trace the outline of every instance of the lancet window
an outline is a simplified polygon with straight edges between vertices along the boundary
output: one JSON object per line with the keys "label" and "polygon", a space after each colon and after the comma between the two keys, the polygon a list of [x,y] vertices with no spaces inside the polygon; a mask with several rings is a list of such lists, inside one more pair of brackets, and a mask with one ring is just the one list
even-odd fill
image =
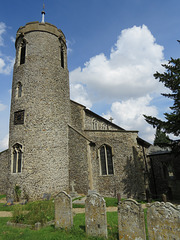
{"label": "lancet window", "polygon": [[18,82],[16,91],[17,93],[17,98],[21,97],[22,95],[22,86],[21,82]]}
{"label": "lancet window", "polygon": [[26,49],[26,42],[24,39],[21,44],[20,55],[20,64],[24,64],[25,63]]}
{"label": "lancet window", "polygon": [[18,144],[15,144],[13,147],[13,151],[12,166],[12,173],[21,173],[22,171],[22,145]]}

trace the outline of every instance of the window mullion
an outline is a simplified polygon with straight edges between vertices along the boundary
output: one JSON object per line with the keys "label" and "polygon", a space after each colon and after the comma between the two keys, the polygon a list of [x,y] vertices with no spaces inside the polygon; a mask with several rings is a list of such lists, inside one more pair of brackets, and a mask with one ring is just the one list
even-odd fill
{"label": "window mullion", "polygon": [[106,166],[107,176],[109,174],[108,169],[108,165],[107,152],[106,146],[104,146],[105,150],[105,158]]}

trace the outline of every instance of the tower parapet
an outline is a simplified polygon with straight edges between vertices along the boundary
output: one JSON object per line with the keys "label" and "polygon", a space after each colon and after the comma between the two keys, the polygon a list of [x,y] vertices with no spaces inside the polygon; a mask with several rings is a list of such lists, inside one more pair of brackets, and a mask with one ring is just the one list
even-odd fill
{"label": "tower parapet", "polygon": [[[35,22],[30,22],[25,25],[26,26],[21,26],[18,30],[16,36],[16,41],[17,43],[17,41],[20,36],[29,32],[38,31],[47,32],[52,34],[58,37],[58,38],[62,38],[62,39],[66,44],[66,40],[65,36],[61,30],[56,27],[56,26],[49,23],[41,23],[37,21],[33,21]],[[16,47],[16,43],[15,44]]]}

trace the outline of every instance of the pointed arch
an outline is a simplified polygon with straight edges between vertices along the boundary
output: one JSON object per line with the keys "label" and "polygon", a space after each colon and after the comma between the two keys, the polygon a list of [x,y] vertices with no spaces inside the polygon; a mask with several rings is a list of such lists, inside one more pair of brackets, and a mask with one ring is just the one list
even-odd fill
{"label": "pointed arch", "polygon": [[24,39],[22,39],[20,50],[20,65],[25,63],[26,51],[26,40]]}
{"label": "pointed arch", "polygon": [[99,149],[100,166],[100,171],[101,175],[112,175],[114,174],[113,159],[112,149],[109,145],[105,144],[103,144]]}
{"label": "pointed arch", "polygon": [[22,149],[22,145],[18,143],[17,143],[13,146],[12,153],[13,153],[12,156],[12,173],[21,173],[22,171],[22,152],[23,154]]}

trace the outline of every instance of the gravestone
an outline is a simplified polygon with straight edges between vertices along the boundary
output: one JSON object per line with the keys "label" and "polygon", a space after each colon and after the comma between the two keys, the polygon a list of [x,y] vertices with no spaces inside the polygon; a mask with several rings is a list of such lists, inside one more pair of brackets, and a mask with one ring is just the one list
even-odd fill
{"label": "gravestone", "polygon": [[89,235],[94,236],[98,236],[107,238],[107,227],[106,208],[106,204],[104,198],[100,196],[100,195],[96,193],[92,193],[92,194],[87,196],[85,203],[85,217],[86,233]]}
{"label": "gravestone", "polygon": [[71,187],[70,195],[73,199],[74,198],[78,197],[78,193],[76,192],[74,187],[76,186],[75,182],[73,180],[70,185]]}
{"label": "gravestone", "polygon": [[35,223],[35,230],[40,230],[42,226],[40,222],[36,222],[38,223]]}
{"label": "gravestone", "polygon": [[130,240],[135,239],[142,240],[146,239],[145,230],[145,228],[144,213],[140,203],[139,205],[135,200],[129,199],[126,200],[122,202],[119,202],[118,211],[118,223],[119,239],[123,239]]}
{"label": "gravestone", "polygon": [[55,227],[58,228],[71,228],[73,225],[72,206],[72,200],[70,196],[65,192],[63,191],[64,192],[60,192],[55,198]]}
{"label": "gravestone", "polygon": [[157,239],[170,240],[168,239],[176,240],[180,239],[180,206],[176,207],[172,204],[171,203],[155,202],[156,203],[148,204],[147,213],[147,221],[149,238],[150,240]]}

